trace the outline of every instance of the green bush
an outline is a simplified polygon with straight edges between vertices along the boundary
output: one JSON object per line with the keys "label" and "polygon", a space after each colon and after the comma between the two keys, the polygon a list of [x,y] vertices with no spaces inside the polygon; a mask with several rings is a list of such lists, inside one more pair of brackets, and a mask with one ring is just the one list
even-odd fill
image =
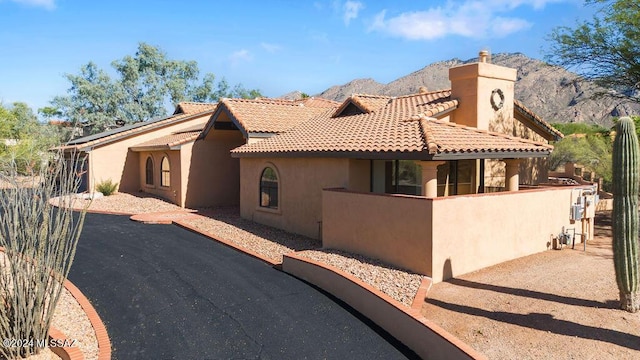
{"label": "green bush", "polygon": [[111,195],[116,192],[117,189],[119,184],[114,182],[110,179],[107,180],[104,180],[98,184],[96,186],[96,190],[100,192],[105,196],[107,196]]}

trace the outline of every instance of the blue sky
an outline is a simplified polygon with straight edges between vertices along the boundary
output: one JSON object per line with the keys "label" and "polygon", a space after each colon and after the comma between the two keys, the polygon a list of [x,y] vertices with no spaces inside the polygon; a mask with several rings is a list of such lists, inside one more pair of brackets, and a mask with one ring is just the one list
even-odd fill
{"label": "blue sky", "polygon": [[92,60],[100,67],[111,71],[110,62],[135,52],[138,41],[160,46],[172,59],[197,60],[202,74],[208,71],[225,78],[232,84],[241,83],[248,88],[259,88],[265,96],[276,97],[293,90],[316,94],[331,86],[345,83],[356,78],[370,78],[386,83],[417,70],[433,62],[457,57],[464,60],[474,57],[482,48],[494,52],[520,52],[535,58],[542,58],[546,35],[556,26],[573,26],[577,20],[589,18],[594,8],[584,8],[582,0],[546,0],[378,1],[367,0],[287,1],[205,1],[121,0],[99,1],[61,0],[0,0],[0,101],[5,104],[23,100],[35,109],[46,106],[53,96],[65,94],[69,86],[64,73],[78,73],[81,66]]}

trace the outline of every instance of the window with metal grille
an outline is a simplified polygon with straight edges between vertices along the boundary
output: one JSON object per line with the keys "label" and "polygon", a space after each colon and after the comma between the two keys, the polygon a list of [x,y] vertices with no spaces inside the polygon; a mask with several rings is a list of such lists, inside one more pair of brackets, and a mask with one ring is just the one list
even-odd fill
{"label": "window with metal grille", "polygon": [[278,207],[278,190],[279,184],[277,175],[274,169],[270,167],[266,167],[263,171],[261,176],[260,185],[260,206],[268,208],[277,209]]}
{"label": "window with metal grille", "polygon": [[165,155],[162,160],[161,163],[161,181],[160,185],[164,187],[169,187],[170,185],[170,164],[168,159]]}
{"label": "window with metal grille", "polygon": [[145,183],[148,185],[154,185],[154,181],[153,176],[154,173],[153,168],[153,161],[151,157],[152,156],[148,156],[146,161],[145,170]]}

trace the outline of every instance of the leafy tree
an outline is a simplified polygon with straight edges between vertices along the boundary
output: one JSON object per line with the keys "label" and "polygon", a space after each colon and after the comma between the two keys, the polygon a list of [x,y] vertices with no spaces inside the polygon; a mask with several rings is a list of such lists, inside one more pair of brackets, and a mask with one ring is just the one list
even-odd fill
{"label": "leafy tree", "polygon": [[561,27],[554,29],[549,37],[550,43],[546,58],[550,63],[573,69],[586,80],[591,80],[605,89],[614,89],[597,92],[596,97],[606,96],[628,101],[640,102],[640,3],[636,0],[585,0],[590,5],[598,4],[602,7],[591,20],[579,22],[575,28]]}
{"label": "leafy tree", "polygon": [[612,169],[611,165],[612,153],[611,137],[595,134],[582,137],[575,137],[567,136],[554,144],[554,149],[549,159],[549,165],[551,169],[555,169],[561,165],[570,162],[578,163],[595,172],[597,176],[603,178],[603,186],[605,190],[609,190],[611,185],[612,177]]}
{"label": "leafy tree", "polygon": [[61,140],[61,133],[57,131],[55,127],[39,123],[36,116],[30,107],[26,103],[16,102],[9,106],[4,106],[0,103],[0,140],[0,161],[13,158],[18,165],[18,169],[23,173],[36,169],[41,165],[43,153],[53,146],[60,144]]}
{"label": "leafy tree", "polygon": [[206,73],[200,82],[199,71],[196,61],[171,60],[161,49],[141,42],[134,56],[128,55],[121,59],[111,62],[117,76],[112,78],[92,61],[82,67],[78,75],[68,74],[64,75],[71,84],[67,96],[57,96],[51,102],[70,122],[89,125],[94,133],[102,131],[117,119],[122,120],[126,123],[134,123],[168,115],[165,104],[183,101],[214,102],[223,97],[261,97],[259,90],[253,89],[249,90],[240,85],[232,87],[223,79],[216,83],[214,74]]}
{"label": "leafy tree", "polygon": [[55,107],[51,107],[48,106],[41,108],[38,109],[38,113],[43,117],[46,119],[53,119],[54,117],[58,117],[62,116],[62,112],[61,110]]}
{"label": "leafy tree", "polygon": [[609,136],[611,130],[596,124],[576,123],[555,123],[551,125],[558,130],[566,136],[573,134],[579,134],[592,135],[597,134]]}

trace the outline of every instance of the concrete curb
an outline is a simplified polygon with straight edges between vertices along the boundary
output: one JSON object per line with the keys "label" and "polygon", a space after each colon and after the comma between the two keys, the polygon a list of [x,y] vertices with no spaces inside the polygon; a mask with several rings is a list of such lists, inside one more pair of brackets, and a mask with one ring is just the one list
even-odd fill
{"label": "concrete curb", "polygon": [[[315,285],[330,293],[345,302],[384,329],[423,358],[436,359],[445,359],[486,360],[486,357],[423,316],[418,309],[407,307],[357,278],[332,266],[309,259],[303,258],[297,254],[289,254],[284,256],[283,271]],[[428,284],[423,281],[423,285],[428,289]]]}

